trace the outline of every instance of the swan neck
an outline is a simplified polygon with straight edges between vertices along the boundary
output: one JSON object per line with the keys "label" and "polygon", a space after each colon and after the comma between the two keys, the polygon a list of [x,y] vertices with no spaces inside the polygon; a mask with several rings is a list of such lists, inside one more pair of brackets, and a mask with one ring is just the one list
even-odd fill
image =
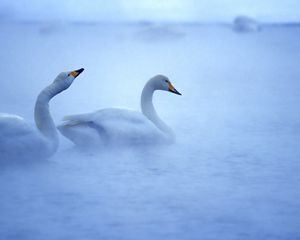
{"label": "swan neck", "polygon": [[156,90],[158,90],[155,86],[155,82],[150,79],[146,84],[142,92],[141,99],[141,110],[144,115],[159,129],[165,134],[168,139],[173,141],[174,137],[174,134],[172,130],[164,121],[160,119],[154,107],[153,102],[153,95]]}
{"label": "swan neck", "polygon": [[141,109],[143,114],[149,118],[150,117],[156,112],[153,105],[153,95],[155,90],[154,86],[151,85],[151,82],[148,82],[143,89],[141,97]]}
{"label": "swan neck", "polygon": [[47,149],[50,155],[51,154],[52,154],[57,150],[59,141],[58,139],[58,135],[56,127],[54,122],[51,116],[49,108],[49,103],[52,98],[56,95],[62,91],[60,87],[57,83],[53,83],[47,87],[38,95],[35,106],[34,113],[35,122],[38,129],[42,135],[45,139],[47,144]]}

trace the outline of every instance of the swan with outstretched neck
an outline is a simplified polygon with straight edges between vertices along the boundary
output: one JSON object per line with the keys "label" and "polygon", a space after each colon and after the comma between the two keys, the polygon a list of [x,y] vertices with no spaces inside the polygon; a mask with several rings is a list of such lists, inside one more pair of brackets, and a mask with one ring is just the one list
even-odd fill
{"label": "swan with outstretched neck", "polygon": [[73,71],[60,73],[50,85],[41,91],[37,98],[35,105],[34,114],[36,129],[30,127],[22,117],[15,115],[3,113],[0,113],[0,159],[3,160],[13,158],[19,159],[37,157],[47,158],[53,155],[57,151],[59,143],[58,132],[50,113],[49,106],[50,100],[55,96],[70,87],[74,80],[84,69],[83,68]]}
{"label": "swan with outstretched neck", "polygon": [[156,75],[147,82],[143,89],[141,96],[141,112],[127,109],[117,108],[108,108],[85,114],[74,115],[66,116],[63,123],[58,126],[59,131],[76,145],[83,147],[91,147],[100,146],[115,145],[117,146],[131,144],[149,144],[162,142],[169,143],[173,142],[175,140],[175,136],[172,130],[164,121],[160,119],[155,109],[152,101],[154,92],[158,90],[168,91],[176,94],[181,95],[174,87],[168,78],[162,75]]}

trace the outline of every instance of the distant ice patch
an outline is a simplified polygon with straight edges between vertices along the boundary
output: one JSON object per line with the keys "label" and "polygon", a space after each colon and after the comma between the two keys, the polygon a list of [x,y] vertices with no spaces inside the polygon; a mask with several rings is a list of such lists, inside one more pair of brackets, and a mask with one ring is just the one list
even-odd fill
{"label": "distant ice patch", "polygon": [[233,26],[233,30],[237,32],[255,32],[260,31],[261,27],[259,23],[254,19],[250,17],[246,16],[238,16],[234,19]]}
{"label": "distant ice patch", "polygon": [[66,23],[58,21],[49,21],[47,22],[41,23],[41,26],[40,26],[38,31],[40,35],[44,35],[46,36],[55,34],[64,33],[66,29]]}
{"label": "distant ice patch", "polygon": [[143,27],[137,33],[137,37],[142,40],[147,42],[160,41],[164,41],[177,40],[183,38],[185,35],[184,31],[178,25],[174,24],[163,24],[143,22],[139,24]]}

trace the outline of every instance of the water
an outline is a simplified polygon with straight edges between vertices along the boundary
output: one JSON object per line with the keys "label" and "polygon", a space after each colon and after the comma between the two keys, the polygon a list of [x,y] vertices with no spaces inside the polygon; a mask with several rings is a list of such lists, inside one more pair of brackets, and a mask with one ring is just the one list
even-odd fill
{"label": "water", "polygon": [[80,152],[67,140],[62,137],[59,151],[50,160],[24,164],[10,163],[1,165],[0,176],[0,239],[204,239],[296,239],[300,238],[299,169],[300,114],[297,110],[300,102],[299,87],[300,27],[269,27],[258,33],[238,34],[227,27],[203,25],[114,25],[2,24],[0,28],[1,72],[0,104],[1,112],[20,114],[33,124],[33,105],[38,92],[51,81],[59,72],[84,67],[86,70],[67,91],[56,97],[51,103],[52,114],[58,124],[63,115],[87,112],[106,107],[121,106],[138,109],[140,93],[145,82],[155,74],[161,73],[169,77],[176,88],[182,93],[182,97],[164,92],[156,92],[154,102],[159,114],[176,132],[178,142],[173,146],[138,147],[107,149],[101,152]]}

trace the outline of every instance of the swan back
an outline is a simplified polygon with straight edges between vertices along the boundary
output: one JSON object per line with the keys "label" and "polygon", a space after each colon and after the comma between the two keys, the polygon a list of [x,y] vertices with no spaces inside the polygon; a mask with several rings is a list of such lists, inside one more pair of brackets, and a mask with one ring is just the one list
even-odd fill
{"label": "swan back", "polygon": [[0,113],[0,131],[1,135],[0,139],[3,140],[3,138],[13,136],[27,133],[30,130],[29,127],[23,118],[17,115],[8,114],[4,113]]}
{"label": "swan back", "polygon": [[[48,145],[47,145],[45,140],[38,132],[25,122],[25,120],[19,116],[5,113],[0,113],[0,130],[1,134],[0,139],[0,161],[15,160],[21,160],[28,159],[34,157],[39,157],[48,156],[49,149],[47,149]],[[25,153],[30,153],[30,155],[24,154]]]}
{"label": "swan back", "polygon": [[148,120],[142,113],[128,109],[114,108],[107,108],[92,113],[68,116],[64,118],[64,123],[58,126],[61,133],[72,141],[77,145],[82,146],[100,147],[107,146],[113,146],[156,143],[161,140],[163,136],[153,123]]}

